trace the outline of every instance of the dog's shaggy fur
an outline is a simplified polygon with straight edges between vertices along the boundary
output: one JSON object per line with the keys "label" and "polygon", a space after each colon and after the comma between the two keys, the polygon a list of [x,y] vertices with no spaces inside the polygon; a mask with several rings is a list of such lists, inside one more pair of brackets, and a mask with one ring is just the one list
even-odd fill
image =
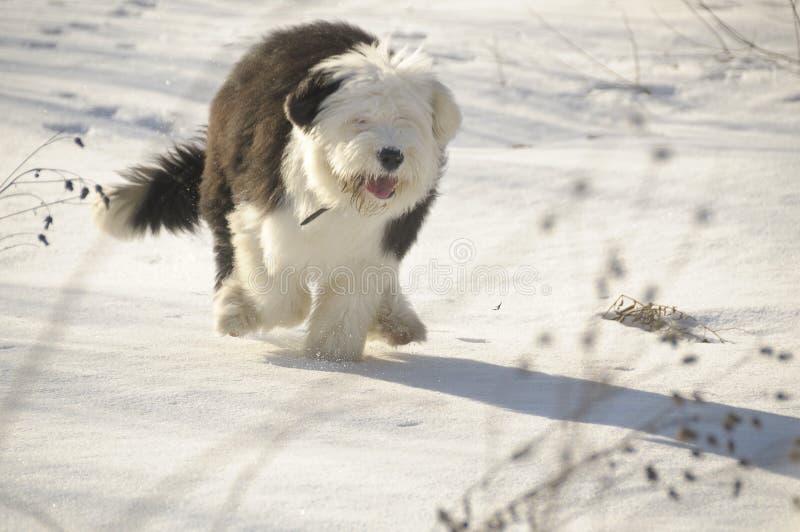
{"label": "dog's shaggy fur", "polygon": [[[346,24],[318,22],[272,33],[241,60],[213,100],[205,142],[180,146],[159,158],[155,166],[133,168],[124,175],[131,182],[110,192],[110,206],[96,205],[95,214],[97,225],[117,237],[137,236],[149,232],[194,230],[201,216],[213,232],[217,268],[215,302],[216,330],[233,337],[278,326],[294,326],[308,319],[307,353],[332,359],[359,359],[369,332],[394,345],[425,340],[426,329],[396,285],[399,263],[411,246],[433,202],[444,163],[446,146],[460,126],[461,114],[449,90],[433,77],[430,59],[419,52],[393,52],[364,31]],[[314,213],[320,217],[301,226]]]}

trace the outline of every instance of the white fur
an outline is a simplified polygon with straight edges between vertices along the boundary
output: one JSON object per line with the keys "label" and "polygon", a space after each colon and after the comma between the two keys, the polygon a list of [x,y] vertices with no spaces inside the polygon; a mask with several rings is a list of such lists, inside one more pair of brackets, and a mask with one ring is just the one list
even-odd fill
{"label": "white fur", "polygon": [[[229,218],[235,250],[234,273],[217,293],[215,309],[218,332],[235,335],[280,326],[292,326],[308,318],[307,354],[333,359],[355,360],[361,357],[368,334],[394,345],[426,340],[425,327],[398,288],[398,260],[383,253],[381,242],[387,222],[405,213],[428,195],[438,179],[443,151],[460,125],[461,116],[450,92],[431,75],[431,60],[419,52],[390,54],[385,46],[365,46],[322,62],[317,69],[342,82],[338,90],[326,99],[309,132],[295,126],[285,152],[282,169],[287,195],[284,205],[265,215],[249,204],[239,204]],[[362,187],[357,201],[342,188],[363,176],[387,175],[376,156],[382,147],[395,147],[404,153],[404,162],[391,174],[399,180],[394,196],[386,200],[377,199]],[[304,227],[300,222],[323,206],[330,210]]]}
{"label": "white fur", "polygon": [[308,185],[325,206],[339,206],[352,200],[350,194],[342,190],[342,184],[366,176],[386,175],[376,155],[384,147],[398,148],[404,155],[404,162],[392,174],[399,180],[395,195],[387,201],[378,199],[363,190],[363,214],[378,212],[395,217],[410,209],[432,189],[438,177],[443,150],[460,125],[461,114],[449,91],[435,79],[431,70],[431,60],[419,51],[412,53],[401,51],[390,56],[387,46],[371,46],[364,44],[347,53],[322,62],[314,69],[325,73],[333,80],[340,80],[342,86],[325,100],[309,134],[295,129],[295,148],[303,152],[304,165],[308,172]]}
{"label": "white fur", "polygon": [[115,190],[109,194],[110,202],[107,208],[100,195],[96,195],[91,207],[93,220],[96,226],[104,232],[116,238],[126,240],[138,237],[142,234],[135,232],[131,222],[132,214],[141,203],[148,188],[134,185],[129,185],[113,189]]}

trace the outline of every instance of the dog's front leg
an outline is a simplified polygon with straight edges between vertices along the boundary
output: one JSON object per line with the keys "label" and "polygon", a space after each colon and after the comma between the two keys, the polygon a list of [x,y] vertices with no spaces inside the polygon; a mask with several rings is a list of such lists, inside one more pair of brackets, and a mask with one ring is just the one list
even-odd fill
{"label": "dog's front leg", "polygon": [[428,336],[426,328],[403,293],[385,292],[382,297],[378,311],[369,333],[377,336],[391,346],[405,345],[414,342],[424,342]]}
{"label": "dog's front leg", "polygon": [[345,290],[340,290],[327,287],[321,291],[315,301],[309,319],[309,330],[305,349],[308,355],[336,361],[352,361],[360,359],[363,353],[368,330],[374,319],[380,302],[380,295],[375,291],[364,291],[352,286]]}

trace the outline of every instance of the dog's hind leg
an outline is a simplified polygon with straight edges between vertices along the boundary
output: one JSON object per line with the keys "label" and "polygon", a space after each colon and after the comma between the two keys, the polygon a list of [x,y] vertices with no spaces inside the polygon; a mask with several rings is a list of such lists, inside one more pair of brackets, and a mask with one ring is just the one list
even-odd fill
{"label": "dog's hind leg", "polygon": [[209,220],[214,236],[215,243],[214,247],[217,265],[216,290],[214,298],[214,307],[215,329],[219,335],[240,336],[256,331],[260,326],[260,319],[248,285],[252,271],[259,265],[255,257],[261,251],[257,239],[252,234],[254,230],[248,227],[231,207],[223,220]]}
{"label": "dog's hind leg", "polygon": [[215,329],[220,335],[240,336],[257,330],[259,326],[259,320],[255,305],[248,291],[246,283],[242,283],[242,277],[237,264],[235,242],[238,239],[225,224],[224,230],[214,230],[215,250],[217,269],[217,282],[214,300]]}
{"label": "dog's hind leg", "polygon": [[256,308],[246,291],[235,277],[231,276],[227,278],[216,292],[214,299],[214,306],[215,328],[218,334],[237,337],[259,330],[260,322]]}
{"label": "dog's hind leg", "polygon": [[215,330],[222,335],[239,336],[255,331],[258,327],[259,320],[254,304],[241,280],[241,276],[237,271],[236,245],[234,232],[229,222],[229,218],[234,209],[231,193],[222,174],[217,169],[217,164],[206,167],[206,174],[201,185],[201,209],[203,217],[211,230],[214,241],[214,250],[216,267],[214,305]]}

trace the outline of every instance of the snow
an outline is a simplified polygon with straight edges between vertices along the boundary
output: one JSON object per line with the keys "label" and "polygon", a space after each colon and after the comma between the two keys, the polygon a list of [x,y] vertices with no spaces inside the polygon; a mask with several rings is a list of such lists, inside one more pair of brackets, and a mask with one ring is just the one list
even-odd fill
{"label": "snow", "polygon": [[[0,529],[129,529],[436,530],[439,507],[461,519],[461,497],[470,489],[473,528],[481,529],[498,509],[594,452],[629,441],[636,453],[617,452],[576,469],[564,484],[533,499],[541,527],[572,530],[797,530],[800,520],[790,498],[800,495],[800,467],[788,458],[799,435],[800,263],[800,89],[797,73],[729,40],[732,57],[724,57],[713,34],[679,1],[453,2],[269,2],[220,1],[10,2],[0,3],[0,132],[0,175],[4,176],[56,129],[83,136],[85,150],[65,141],[46,148],[30,164],[65,168],[109,186],[123,167],[142,162],[174,140],[189,138],[204,123],[208,102],[234,60],[270,28],[321,18],[353,21],[401,46],[425,46],[462,106],[465,125],[452,147],[440,199],[404,266],[405,287],[429,329],[429,342],[398,350],[371,343],[364,363],[335,365],[298,355],[302,330],[280,331],[245,339],[217,338],[211,331],[212,259],[209,233],[122,243],[97,234],[85,206],[54,206],[49,246],[0,252]],[[644,300],[651,299],[686,311],[730,342],[664,344],[658,334],[599,318],[620,293]],[[789,3],[720,0],[710,4],[719,16],[765,48],[797,57]],[[703,417],[690,426],[720,438],[696,459],[666,421],[686,411]],[[0,220],[0,234],[40,230],[42,212]],[[732,457],[722,423],[731,411],[739,417]],[[479,268],[507,276],[497,287],[474,284]],[[635,62],[625,16],[636,41],[642,91],[634,90]],[[698,390],[706,402],[674,406],[672,392],[688,398]],[[20,197],[0,201],[0,214],[29,205]],[[61,187],[41,184],[31,191],[56,199]],[[645,479],[648,464],[659,473],[657,485]],[[509,458],[531,441],[538,443],[514,461]],[[736,479],[743,481],[740,497],[732,497]]]}

